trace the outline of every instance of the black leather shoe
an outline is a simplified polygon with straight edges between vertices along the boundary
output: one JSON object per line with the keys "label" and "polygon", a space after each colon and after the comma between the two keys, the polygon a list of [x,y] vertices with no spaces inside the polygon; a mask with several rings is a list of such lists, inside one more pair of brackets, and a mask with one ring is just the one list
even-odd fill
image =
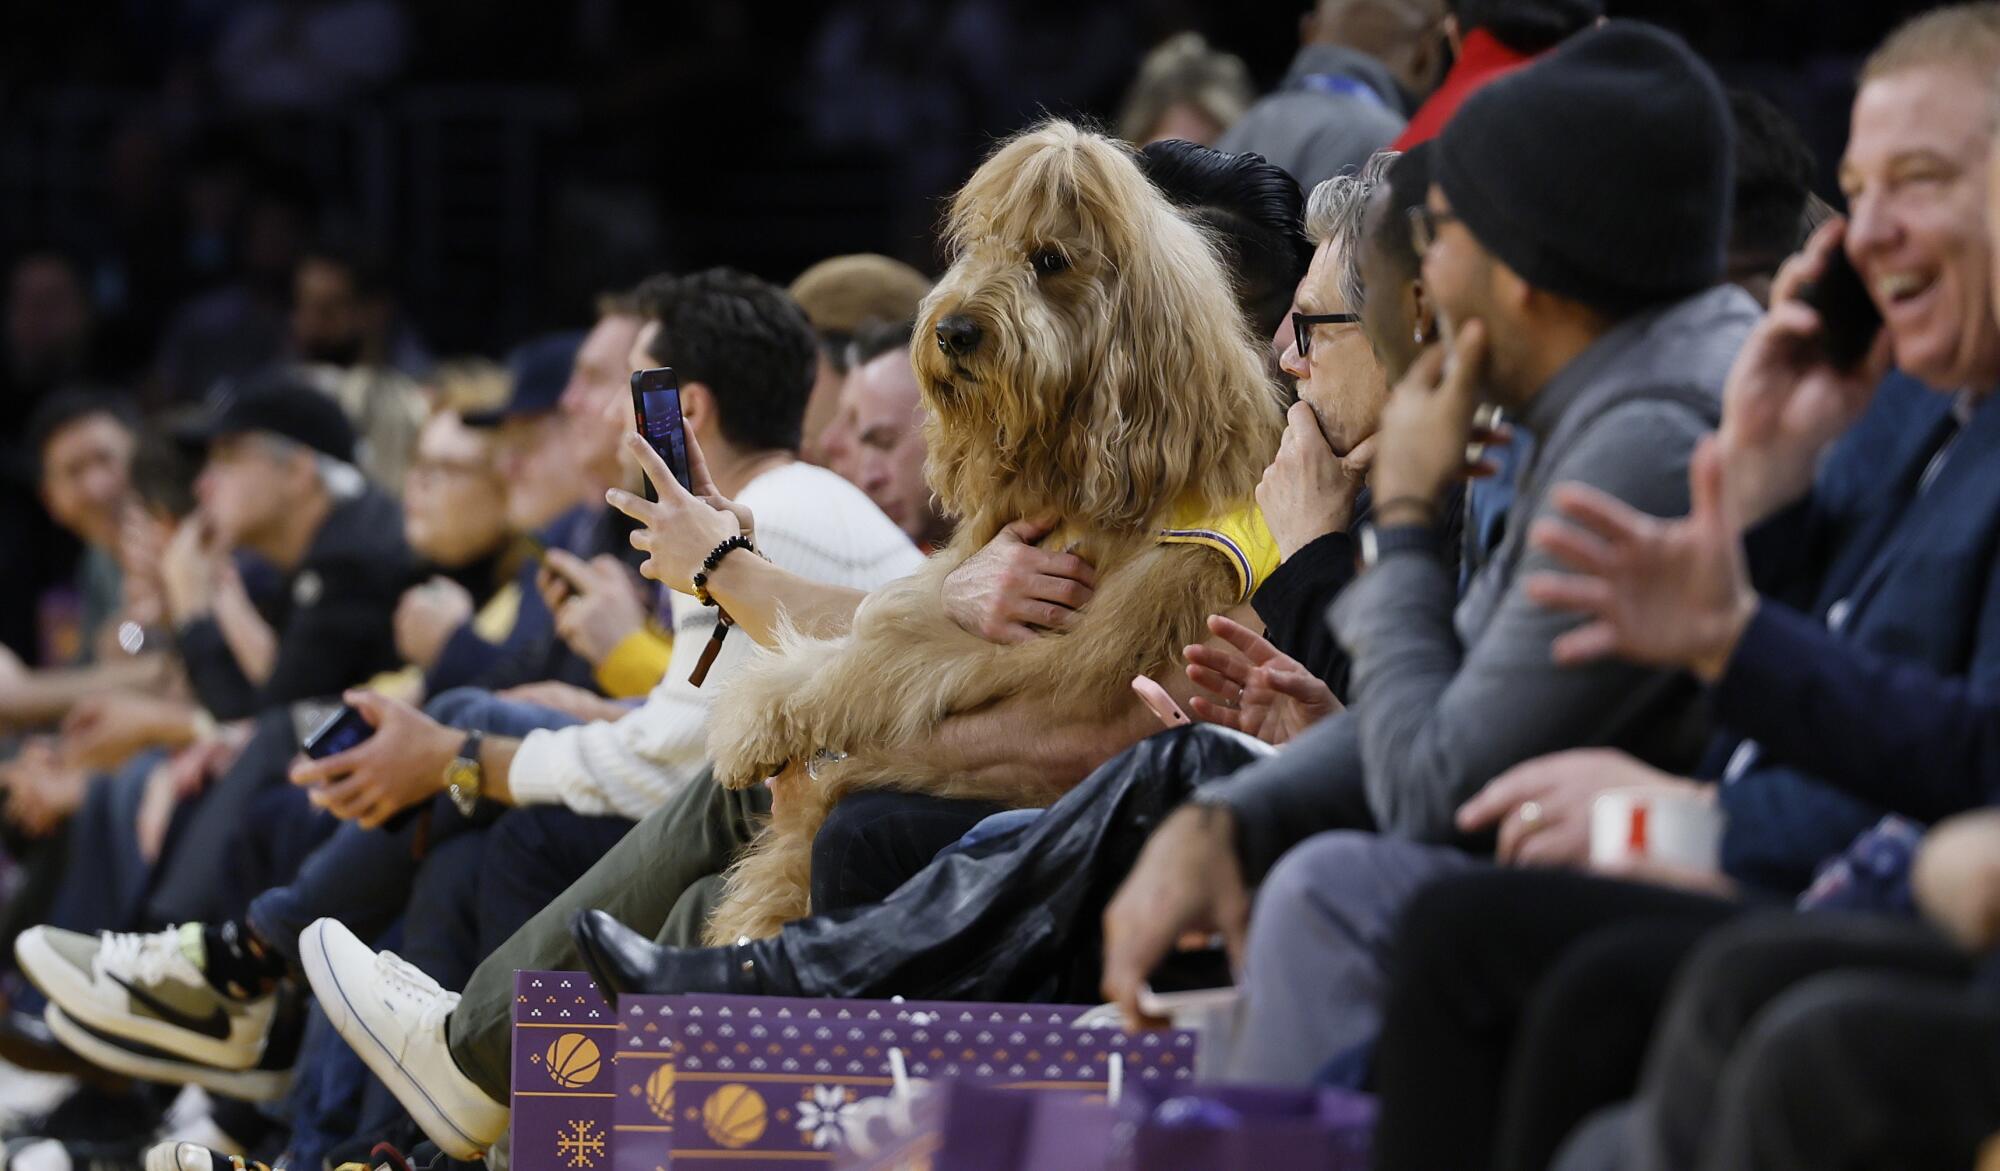
{"label": "black leather shoe", "polygon": [[772,941],[759,940],[728,948],[677,948],[656,944],[599,909],[581,911],[571,920],[571,931],[586,966],[608,999],[621,994],[667,994],[700,993],[766,995],[799,995],[788,966],[782,962]]}

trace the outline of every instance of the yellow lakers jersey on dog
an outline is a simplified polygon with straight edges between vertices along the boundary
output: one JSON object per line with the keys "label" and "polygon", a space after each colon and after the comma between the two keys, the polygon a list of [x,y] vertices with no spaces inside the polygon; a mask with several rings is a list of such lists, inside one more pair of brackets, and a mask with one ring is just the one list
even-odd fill
{"label": "yellow lakers jersey on dog", "polygon": [[1198,507],[1186,505],[1177,508],[1159,534],[1161,543],[1188,543],[1206,546],[1222,554],[1229,562],[1236,575],[1239,588],[1237,603],[1246,602],[1282,561],[1278,548],[1258,505],[1251,503],[1235,511],[1219,516],[1203,516]]}
{"label": "yellow lakers jersey on dog", "polygon": [[[1196,544],[1212,549],[1226,559],[1238,583],[1237,604],[1247,601],[1283,560],[1259,506],[1253,502],[1221,515],[1205,514],[1199,504],[1189,500],[1177,506],[1158,530],[1155,538],[1162,544]],[[1089,557],[1072,536],[1074,526],[1063,524],[1036,542],[1043,549],[1063,550]]]}

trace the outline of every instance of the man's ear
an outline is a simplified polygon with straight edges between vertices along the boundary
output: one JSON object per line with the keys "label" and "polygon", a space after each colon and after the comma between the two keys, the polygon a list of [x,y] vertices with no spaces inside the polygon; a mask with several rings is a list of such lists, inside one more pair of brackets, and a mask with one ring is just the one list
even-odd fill
{"label": "man's ear", "polygon": [[1447,14],[1442,22],[1446,40],[1450,46],[1453,57],[1456,58],[1463,55],[1463,32],[1456,14]]}
{"label": "man's ear", "polygon": [[681,383],[680,391],[681,407],[684,424],[688,431],[696,434],[698,441],[708,445],[718,423],[713,394],[704,383],[690,381]]}

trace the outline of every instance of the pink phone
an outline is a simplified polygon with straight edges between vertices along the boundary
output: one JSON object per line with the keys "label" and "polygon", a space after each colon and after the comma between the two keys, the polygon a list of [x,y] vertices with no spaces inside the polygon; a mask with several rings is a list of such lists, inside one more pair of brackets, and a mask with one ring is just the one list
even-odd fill
{"label": "pink phone", "polygon": [[1140,674],[1132,680],[1131,686],[1145,705],[1157,716],[1165,727],[1171,728],[1189,725],[1192,721],[1163,687],[1149,677]]}

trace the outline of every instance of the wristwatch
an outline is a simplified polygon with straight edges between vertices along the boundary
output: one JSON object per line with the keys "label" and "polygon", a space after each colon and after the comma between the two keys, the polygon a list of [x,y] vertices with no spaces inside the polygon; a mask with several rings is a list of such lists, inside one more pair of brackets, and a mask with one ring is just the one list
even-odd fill
{"label": "wristwatch", "polygon": [[1397,524],[1379,527],[1371,524],[1363,527],[1360,536],[1360,561],[1363,569],[1372,568],[1383,558],[1391,554],[1406,551],[1422,551],[1437,555],[1440,550],[1440,540],[1436,527],[1425,524]]}
{"label": "wristwatch", "polygon": [[443,776],[447,792],[460,813],[467,818],[473,817],[482,790],[483,768],[480,759],[480,750],[483,739],[482,731],[474,730],[467,735],[455,759],[446,766]]}

